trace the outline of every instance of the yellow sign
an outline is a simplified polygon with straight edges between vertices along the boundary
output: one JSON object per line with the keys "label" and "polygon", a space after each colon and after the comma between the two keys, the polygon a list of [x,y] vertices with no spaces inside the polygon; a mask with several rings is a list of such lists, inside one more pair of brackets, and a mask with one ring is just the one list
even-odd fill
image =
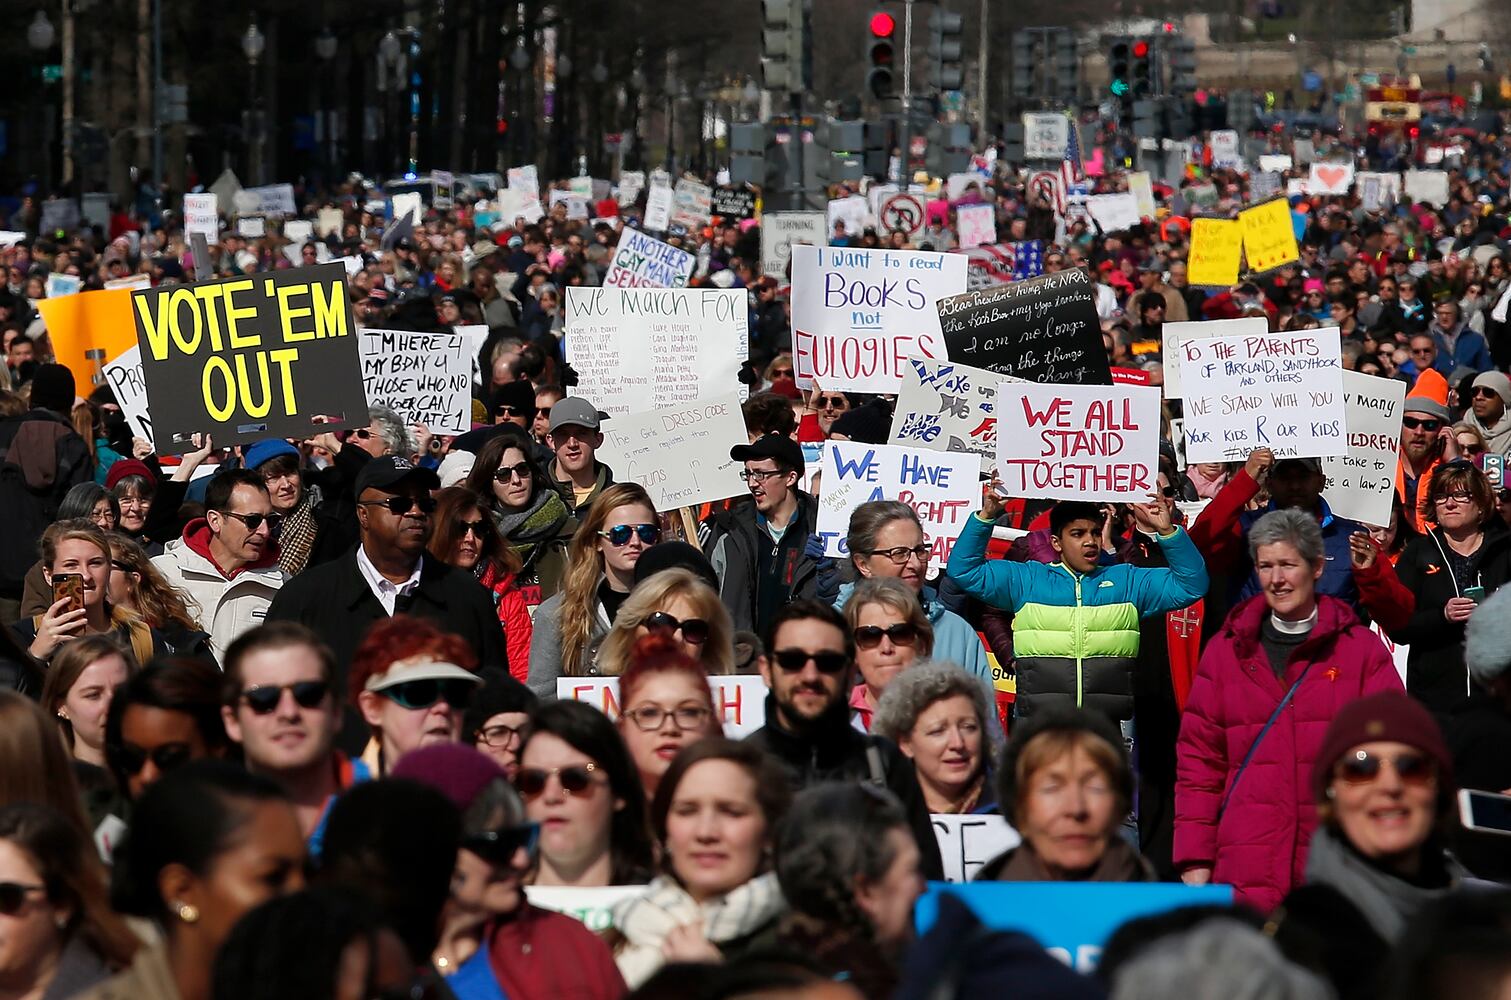
{"label": "yellow sign", "polygon": [[1229,287],[1237,283],[1243,239],[1243,232],[1238,221],[1198,218],[1192,221],[1190,252],[1188,264],[1188,280],[1191,285]]}
{"label": "yellow sign", "polygon": [[1243,232],[1243,245],[1249,268],[1252,272],[1264,272],[1299,259],[1299,253],[1288,202],[1283,197],[1242,211],[1239,216]]}

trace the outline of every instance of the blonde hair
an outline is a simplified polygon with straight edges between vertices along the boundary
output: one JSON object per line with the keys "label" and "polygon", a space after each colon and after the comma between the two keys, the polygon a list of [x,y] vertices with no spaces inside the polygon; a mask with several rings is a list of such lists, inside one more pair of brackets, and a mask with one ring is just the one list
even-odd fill
{"label": "blonde hair", "polygon": [[[601,647],[597,662],[600,674],[608,676],[619,676],[629,664],[636,640],[638,627],[652,614],[677,597],[685,598],[695,609],[696,616],[708,623],[709,637],[702,647],[701,662],[709,675],[728,675],[734,673],[733,628],[729,613],[715,592],[702,577],[688,569],[674,568],[656,573],[639,583],[620,607],[613,626]],[[567,675],[576,664],[569,661],[563,664],[563,673]]]}
{"label": "blonde hair", "polygon": [[624,507],[637,505],[645,507],[655,519],[655,505],[644,488],[636,483],[620,483],[606,489],[594,500],[568,546],[567,565],[561,589],[560,615],[562,675],[582,676],[584,655],[588,647],[595,619],[594,606],[598,586],[604,575],[603,557],[598,545],[599,535],[611,513]]}
{"label": "blonde hair", "polygon": [[933,654],[934,629],[915,592],[899,578],[870,577],[856,583],[844,607],[846,623],[852,634],[859,625],[860,614],[865,607],[872,604],[878,604],[899,614],[917,630],[918,638],[915,647],[917,660],[925,660]]}

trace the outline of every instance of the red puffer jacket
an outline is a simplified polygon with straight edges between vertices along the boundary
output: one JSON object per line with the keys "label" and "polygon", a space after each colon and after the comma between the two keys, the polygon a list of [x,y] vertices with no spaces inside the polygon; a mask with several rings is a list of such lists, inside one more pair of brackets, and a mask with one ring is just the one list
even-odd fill
{"label": "red puffer jacket", "polygon": [[516,574],[502,572],[496,563],[490,563],[479,581],[493,593],[500,622],[504,632],[511,675],[522,683],[527,680],[530,649],[533,633],[533,624],[529,609],[522,593],[516,583]]}
{"label": "red puffer jacket", "polygon": [[[1176,812],[1173,857],[1177,869],[1211,865],[1214,883],[1233,884],[1238,900],[1267,913],[1279,904],[1289,889],[1303,881],[1308,845],[1318,820],[1310,791],[1310,774],[1329,724],[1345,703],[1380,690],[1402,690],[1401,680],[1381,640],[1361,624],[1347,602],[1320,596],[1318,621],[1311,635],[1293,653],[1282,681],[1271,668],[1259,639],[1261,623],[1269,611],[1262,594],[1238,605],[1204,651],[1182,721],[1177,750]],[[1310,663],[1309,670],[1293,698],[1260,743],[1219,818],[1218,810],[1246,755],[1282,698]]]}

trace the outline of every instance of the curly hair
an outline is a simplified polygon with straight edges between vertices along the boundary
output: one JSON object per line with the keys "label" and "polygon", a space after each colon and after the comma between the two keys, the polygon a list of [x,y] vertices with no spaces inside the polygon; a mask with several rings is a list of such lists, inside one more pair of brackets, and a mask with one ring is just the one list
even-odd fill
{"label": "curly hair", "polygon": [[413,442],[408,428],[399,414],[389,407],[378,405],[369,406],[369,418],[371,423],[378,425],[380,435],[388,453],[407,457],[414,451]]}
{"label": "curly hair", "polygon": [[975,711],[982,730],[986,729],[991,710],[982,682],[957,665],[946,661],[919,661],[899,674],[890,682],[878,703],[872,721],[871,732],[895,740],[911,732],[922,714],[939,701],[958,696],[967,698]]}
{"label": "curly hair", "polygon": [[353,655],[348,678],[348,693],[352,706],[360,705],[359,697],[372,677],[385,673],[394,663],[425,655],[476,672],[478,663],[476,654],[460,636],[442,630],[430,621],[405,614],[397,614],[373,624]]}
{"label": "curly hair", "polygon": [[128,574],[128,587],[132,609],[148,625],[159,630],[175,628],[189,632],[200,631],[195,612],[190,609],[191,600],[183,592],[172,586],[152,562],[139,541],[119,532],[111,532],[106,535],[112,561]]}

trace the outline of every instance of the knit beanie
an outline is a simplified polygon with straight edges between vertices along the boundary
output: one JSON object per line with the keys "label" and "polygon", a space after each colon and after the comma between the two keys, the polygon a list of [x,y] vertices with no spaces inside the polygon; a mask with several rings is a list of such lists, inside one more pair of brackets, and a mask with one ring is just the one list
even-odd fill
{"label": "knit beanie", "polygon": [[457,743],[425,746],[405,754],[392,769],[391,777],[413,780],[439,790],[464,814],[474,799],[491,781],[508,781],[502,767],[491,758],[469,745]]}
{"label": "knit beanie", "polygon": [[879,445],[887,443],[890,437],[891,411],[883,401],[877,399],[843,414],[835,420],[831,429],[832,433],[843,435],[851,441]]}
{"label": "knit beanie", "polygon": [[717,592],[719,588],[718,579],[707,557],[694,546],[684,541],[674,539],[661,542],[643,551],[634,569],[633,581],[636,585],[658,572],[675,568],[689,569],[706,582]]}
{"label": "knit beanie", "polygon": [[536,706],[539,700],[532,690],[507,672],[496,667],[488,667],[478,671],[484,683],[472,694],[463,718],[463,740],[470,740],[493,716],[503,713],[530,713]]}
{"label": "knit beanie", "polygon": [[150,481],[155,479],[150,468],[140,460],[123,458],[111,464],[107,471],[105,484],[107,489],[114,490],[122,479],[132,476],[142,476]]}
{"label": "knit beanie", "polygon": [[45,363],[37,367],[31,381],[31,404],[33,409],[44,409],[67,415],[71,413],[76,395],[75,381],[72,371],[65,366],[53,363]]}
{"label": "knit beanie", "polygon": [[1430,756],[1437,763],[1439,795],[1453,791],[1452,761],[1438,723],[1428,709],[1414,698],[1401,691],[1385,691],[1349,702],[1335,716],[1326,733],[1311,775],[1315,801],[1323,801],[1336,764],[1352,748],[1365,743],[1388,741],[1406,744]]}
{"label": "knit beanie", "polygon": [[1473,388],[1488,387],[1497,393],[1505,405],[1511,406],[1511,378],[1505,373],[1498,370],[1489,370],[1480,374],[1474,379]]}
{"label": "knit beanie", "polygon": [[1439,372],[1430,368],[1420,373],[1415,384],[1406,395],[1403,413],[1423,414],[1445,422],[1449,421],[1449,412],[1447,407],[1448,391],[1448,383]]}

